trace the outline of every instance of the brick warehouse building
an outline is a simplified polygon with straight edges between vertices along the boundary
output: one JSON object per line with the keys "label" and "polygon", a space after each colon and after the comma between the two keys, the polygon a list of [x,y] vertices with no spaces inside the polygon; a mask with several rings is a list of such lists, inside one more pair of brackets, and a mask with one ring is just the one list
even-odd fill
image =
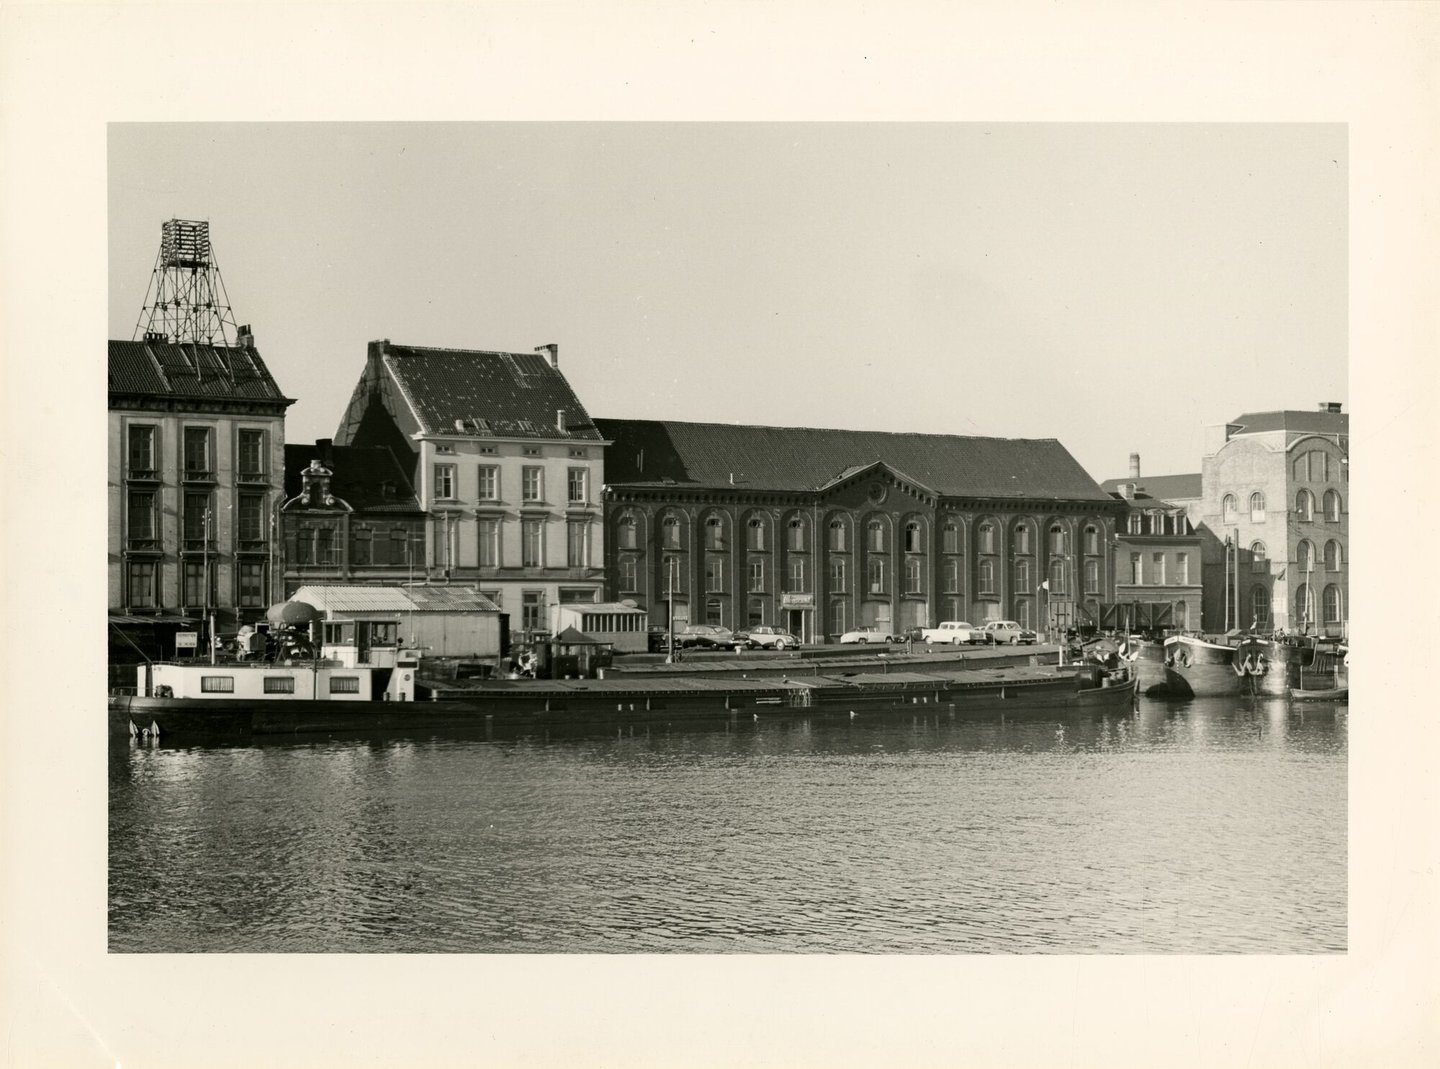
{"label": "brick warehouse building", "polygon": [[611,597],[647,605],[652,623],[665,625],[672,599],[676,624],[710,622],[734,628],[768,623],[785,627],[809,642],[832,641],[859,624],[892,630],[950,619],[1015,619],[1028,626],[1064,626],[1098,617],[1100,603],[1114,600],[1112,541],[1127,506],[1102,490],[1057,441],[602,419],[595,423],[607,446],[605,460],[606,578]]}

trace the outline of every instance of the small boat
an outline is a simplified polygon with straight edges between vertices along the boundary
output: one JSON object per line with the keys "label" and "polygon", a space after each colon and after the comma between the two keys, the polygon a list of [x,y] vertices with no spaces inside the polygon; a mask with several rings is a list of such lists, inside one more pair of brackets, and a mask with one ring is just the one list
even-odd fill
{"label": "small boat", "polygon": [[1310,664],[1298,672],[1298,685],[1289,688],[1289,696],[1294,701],[1348,702],[1348,643],[1325,642],[1316,645]]}
{"label": "small boat", "polygon": [[1289,688],[1289,696],[1293,701],[1314,702],[1325,702],[1348,703],[1348,686],[1331,688],[1305,688],[1293,687]]}

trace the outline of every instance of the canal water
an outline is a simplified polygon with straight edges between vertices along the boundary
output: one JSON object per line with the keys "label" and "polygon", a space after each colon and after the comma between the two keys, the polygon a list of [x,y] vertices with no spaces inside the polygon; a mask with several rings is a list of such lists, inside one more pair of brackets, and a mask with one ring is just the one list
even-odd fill
{"label": "canal water", "polygon": [[1347,713],[1343,707],[1252,701],[1143,702],[1135,714],[1011,722],[876,712],[849,719],[740,717],[701,726],[652,724],[563,737],[542,732],[471,738],[312,738],[204,748],[120,742],[110,748],[108,940],[116,952],[823,953],[1332,953],[1346,950]]}

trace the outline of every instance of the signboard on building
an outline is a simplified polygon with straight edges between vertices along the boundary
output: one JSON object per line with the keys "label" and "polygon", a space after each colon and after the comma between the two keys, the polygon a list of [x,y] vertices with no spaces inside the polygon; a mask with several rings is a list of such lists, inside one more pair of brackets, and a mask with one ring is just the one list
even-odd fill
{"label": "signboard on building", "polygon": [[815,598],[813,593],[781,593],[781,609],[813,609],[815,605]]}
{"label": "signboard on building", "polygon": [[198,632],[192,631],[180,631],[175,633],[175,648],[178,653],[181,650],[196,650],[198,647]]}

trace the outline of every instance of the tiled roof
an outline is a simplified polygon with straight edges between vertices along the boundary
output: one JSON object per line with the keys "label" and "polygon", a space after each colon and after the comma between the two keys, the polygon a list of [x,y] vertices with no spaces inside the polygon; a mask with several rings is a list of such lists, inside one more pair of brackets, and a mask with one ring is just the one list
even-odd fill
{"label": "tiled roof", "polygon": [[499,612],[498,608],[487,598],[471,588],[450,586],[307,585],[299,588],[289,600],[307,603],[321,610],[347,612]]}
{"label": "tiled roof", "polygon": [[1177,475],[1111,479],[1106,480],[1099,485],[1108,493],[1118,493],[1121,485],[1134,482],[1138,484],[1135,500],[1147,499],[1163,501],[1197,499],[1202,495],[1202,475],[1198,473]]}
{"label": "tiled roof", "polygon": [[[571,440],[599,440],[600,434],[564,376],[540,353],[518,353],[418,347],[385,343],[383,359],[426,434],[453,434]],[[565,432],[556,427],[557,411],[564,411]],[[463,432],[456,429],[456,421],[467,421]]]}
{"label": "tiled roof", "polygon": [[256,350],[247,348],[116,340],[108,341],[108,386],[110,395],[137,395],[205,399],[228,398],[289,403]]}
{"label": "tiled roof", "polygon": [[[303,488],[302,471],[315,459],[319,459],[332,471],[331,492],[359,512],[418,512],[420,507],[406,473],[388,448],[368,446],[330,446],[328,464],[318,444],[285,444],[285,494],[288,499],[300,494]],[[388,481],[394,491],[387,497],[383,487]]]}
{"label": "tiled roof", "polygon": [[1230,421],[1230,426],[1238,426],[1239,430],[1232,433],[1246,434],[1279,431],[1331,434],[1348,434],[1348,413],[1337,413],[1315,410],[1286,410],[1243,414]]}
{"label": "tiled roof", "polygon": [[1041,498],[1105,502],[1112,501],[1059,442],[1052,439],[1016,439],[806,428],[780,428],[722,424],[602,419],[595,421],[603,437],[615,443],[606,450],[605,479],[609,485],[728,487],[757,491],[816,490],[879,461],[943,497]]}

